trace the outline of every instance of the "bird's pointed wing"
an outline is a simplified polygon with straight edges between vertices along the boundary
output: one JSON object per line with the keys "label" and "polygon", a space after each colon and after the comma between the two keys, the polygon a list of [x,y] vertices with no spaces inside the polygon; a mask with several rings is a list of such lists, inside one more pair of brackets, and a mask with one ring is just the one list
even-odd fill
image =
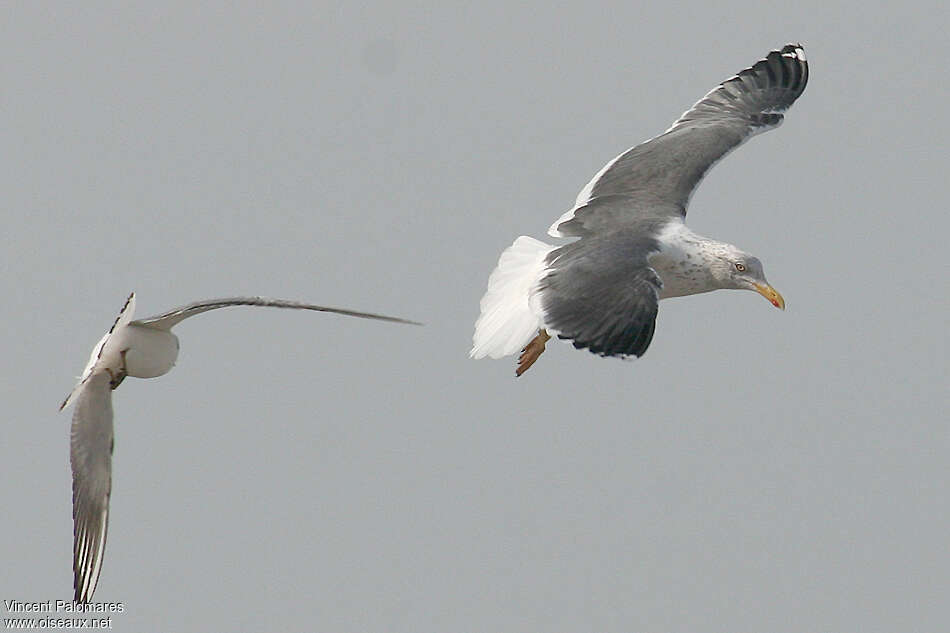
{"label": "bird's pointed wing", "polygon": [[113,444],[113,417],[110,378],[107,372],[97,372],[88,377],[81,386],[72,420],[70,457],[73,479],[73,510],[74,532],[73,559],[75,602],[86,602],[90,600],[96,587],[101,569],[105,547],[111,486],[111,468]]}
{"label": "bird's pointed wing", "polygon": [[[783,120],[782,112],[790,107],[804,90],[808,79],[808,66],[801,44],[788,44],[714,88],[682,115],[667,131],[623,153],[603,167],[578,195],[574,208],[580,208],[599,197],[620,195],[642,200],[646,207],[631,207],[630,215],[637,215],[654,204],[661,205],[667,213],[685,214],[690,196],[709,169],[729,152],[753,135],[778,126]],[[559,226],[572,220],[573,214],[570,210],[552,226],[548,233],[558,237],[568,235],[559,231]]]}
{"label": "bird's pointed wing", "polygon": [[100,340],[94,348],[78,382],[61,404],[60,411],[67,407],[93,373],[98,369],[97,365],[104,352],[107,343],[114,333],[131,322],[135,307],[135,293],[132,291],[109,330]]}
{"label": "bird's pointed wing", "polygon": [[421,325],[420,323],[400,318],[339,308],[321,306],[294,301],[256,297],[232,297],[199,301],[171,310],[162,314],[134,321],[138,325],[143,325],[164,330],[170,330],[174,325],[187,318],[207,311],[234,306],[252,306],[319,311],[349,316],[408,324]]}

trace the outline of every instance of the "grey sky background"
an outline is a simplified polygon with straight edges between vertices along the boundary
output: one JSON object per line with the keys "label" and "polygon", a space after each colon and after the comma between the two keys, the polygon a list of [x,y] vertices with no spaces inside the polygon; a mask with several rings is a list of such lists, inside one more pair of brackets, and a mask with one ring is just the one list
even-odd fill
{"label": "grey sky background", "polygon": [[[425,320],[424,329],[317,314],[234,308],[196,317],[175,328],[183,347],[175,370],[157,380],[128,379],[114,395],[116,437],[109,539],[96,601],[123,601],[116,631],[937,631],[950,618],[950,534],[947,328],[948,142],[947,12],[943,3],[785,2],[665,3],[479,3],[468,8],[386,2],[250,6],[17,4],[6,8],[0,30],[3,245],[3,440],[0,599],[71,598],[70,415],[55,410],[131,289],[141,317],[206,297],[257,293]],[[593,174],[620,151],[658,133],[715,84],[788,41],[803,41],[811,66],[810,85],[779,129],[755,138],[714,169],[692,199],[691,228],[757,254],[789,305],[784,314],[753,293],[721,292],[663,302],[651,350],[637,362],[602,359],[557,343],[517,381],[512,360],[471,362],[467,356],[479,299],[500,252],[522,233],[540,238]]]}

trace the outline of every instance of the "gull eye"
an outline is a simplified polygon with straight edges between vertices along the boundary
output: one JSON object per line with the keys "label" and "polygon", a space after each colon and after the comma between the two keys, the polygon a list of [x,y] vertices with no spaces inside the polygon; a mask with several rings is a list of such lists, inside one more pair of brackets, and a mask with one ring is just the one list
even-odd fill
{"label": "gull eye", "polygon": [[735,263],[735,267],[738,272],[745,272],[746,268],[746,266],[742,263]]}

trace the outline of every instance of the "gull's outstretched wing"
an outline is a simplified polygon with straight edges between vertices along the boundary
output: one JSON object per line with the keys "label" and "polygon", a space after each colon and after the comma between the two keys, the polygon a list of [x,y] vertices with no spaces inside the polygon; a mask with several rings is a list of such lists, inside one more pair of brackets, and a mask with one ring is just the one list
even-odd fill
{"label": "gull's outstretched wing", "polygon": [[709,169],[727,154],[753,135],[777,127],[783,120],[782,112],[789,108],[804,91],[808,78],[808,66],[801,44],[788,44],[714,88],[688,110],[664,133],[628,150],[605,165],[579,193],[574,208],[556,221],[548,231],[553,237],[576,236],[583,232],[584,223],[574,212],[605,196],[623,196],[639,202],[628,210],[631,217],[641,217],[652,208],[660,209],[657,213],[685,215],[690,196]]}
{"label": "gull's outstretched wing", "polygon": [[658,309],[659,291],[663,283],[648,263],[648,257],[659,248],[654,239],[634,231],[620,231],[604,235],[590,236],[559,248],[546,255],[547,272],[538,283],[538,294],[546,328],[561,338],[572,340],[574,346],[604,356],[641,356],[647,349],[653,337]]}
{"label": "gull's outstretched wing", "polygon": [[108,522],[109,500],[111,489],[111,468],[113,444],[113,416],[110,379],[108,372],[97,372],[89,376],[81,386],[72,420],[70,457],[73,479],[74,560],[74,601],[88,602],[95,591],[102,565]]}
{"label": "gull's outstretched wing", "polygon": [[199,301],[169,311],[162,314],[133,321],[137,325],[143,325],[164,330],[170,330],[174,325],[187,318],[207,311],[234,306],[252,306],[307,310],[332,313],[362,318],[417,325],[421,323],[400,318],[339,308],[321,306],[293,301],[258,297],[234,297]]}

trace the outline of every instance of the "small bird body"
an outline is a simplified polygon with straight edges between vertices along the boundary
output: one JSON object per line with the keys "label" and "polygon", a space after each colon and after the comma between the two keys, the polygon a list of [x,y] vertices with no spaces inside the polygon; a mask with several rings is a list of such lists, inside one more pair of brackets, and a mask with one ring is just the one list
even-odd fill
{"label": "small bird body", "polygon": [[124,371],[127,376],[139,378],[154,378],[168,373],[176,363],[180,347],[178,337],[169,330],[164,330],[146,325],[130,324],[116,343],[115,348],[128,350],[124,355]]}
{"label": "small bird body", "polygon": [[178,338],[169,330],[131,321],[135,308],[135,295],[131,294],[110,331],[104,335],[93,351],[79,382],[61,406],[64,409],[83,385],[84,380],[91,374],[97,372],[109,373],[116,388],[125,376],[141,378],[151,378],[163,375],[170,371],[176,362],[180,348]]}

